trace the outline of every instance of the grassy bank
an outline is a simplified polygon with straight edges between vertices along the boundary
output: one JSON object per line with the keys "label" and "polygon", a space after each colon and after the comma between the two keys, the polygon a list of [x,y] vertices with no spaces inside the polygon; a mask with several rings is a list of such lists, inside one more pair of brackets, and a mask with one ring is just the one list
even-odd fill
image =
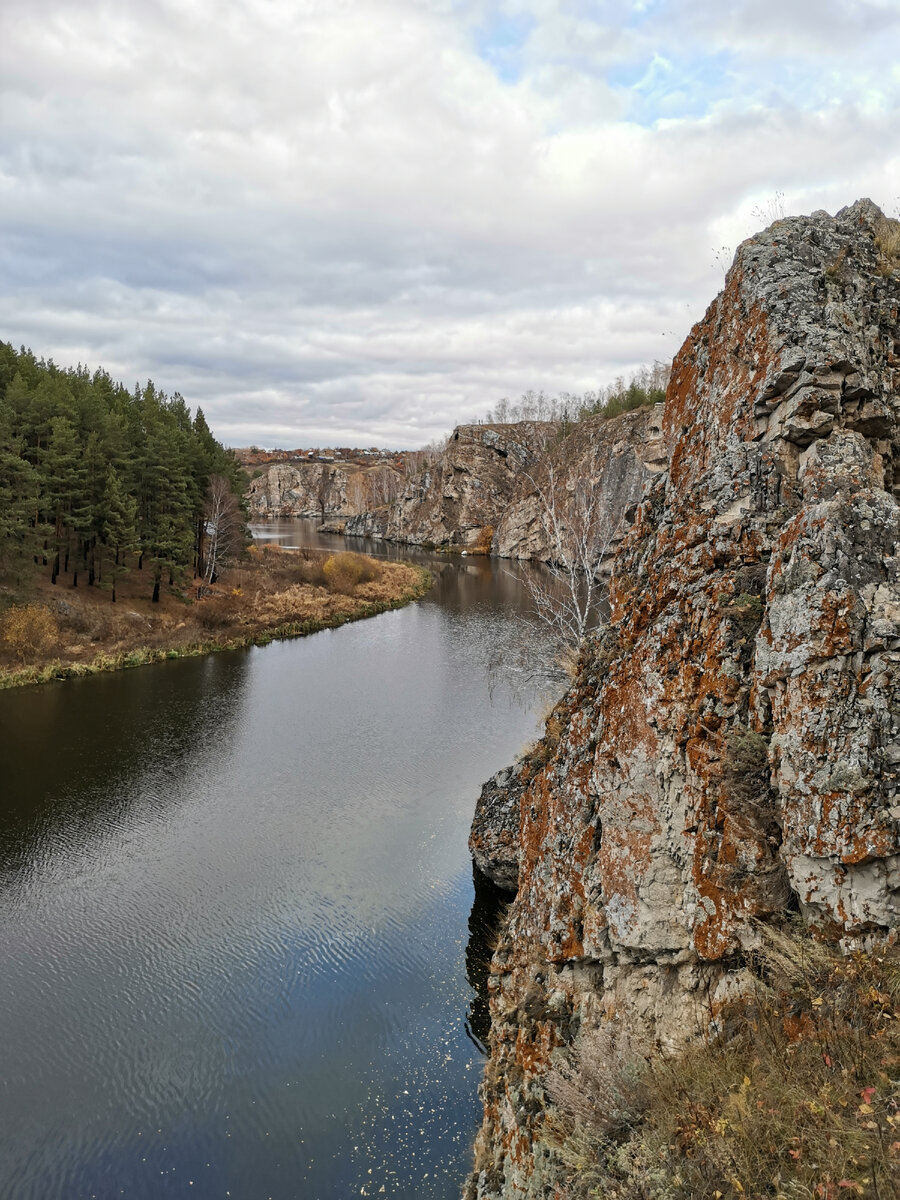
{"label": "grassy bank", "polygon": [[720,1015],[720,1037],[671,1059],[628,1044],[627,1035],[605,1030],[586,1036],[581,1054],[562,1063],[548,1082],[555,1109],[547,1133],[571,1169],[569,1197],[609,1200],[743,1200],[760,1197],[829,1200],[855,1195],[879,1200],[900,1197],[900,951],[896,945],[845,956],[799,929],[762,929],[760,949],[749,957],[746,994]]}
{"label": "grassy bank", "polygon": [[247,560],[226,570],[213,588],[205,588],[196,581],[183,589],[172,588],[157,605],[140,593],[140,580],[130,580],[115,606],[99,588],[50,588],[41,576],[5,588],[0,616],[0,689],[77,677],[272,642],[277,639],[306,635],[399,608],[424,595],[432,581],[427,571],[407,564],[381,562],[354,554],[327,555],[266,547],[252,549]]}

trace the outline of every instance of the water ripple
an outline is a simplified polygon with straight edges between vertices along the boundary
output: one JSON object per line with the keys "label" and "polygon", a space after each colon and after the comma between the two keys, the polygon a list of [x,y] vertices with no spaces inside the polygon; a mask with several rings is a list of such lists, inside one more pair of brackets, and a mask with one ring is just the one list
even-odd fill
{"label": "water ripple", "polygon": [[465,944],[472,893],[466,847],[467,824],[480,783],[533,736],[535,713],[508,689],[499,697],[486,665],[490,650],[510,634],[491,571],[481,566],[445,578],[443,592],[425,604],[302,641],[0,696],[0,745],[8,798],[0,820],[0,1196],[31,1199],[271,1196],[329,1200],[364,1194],[433,1200],[456,1197],[477,1119],[478,1054],[466,1034]]}

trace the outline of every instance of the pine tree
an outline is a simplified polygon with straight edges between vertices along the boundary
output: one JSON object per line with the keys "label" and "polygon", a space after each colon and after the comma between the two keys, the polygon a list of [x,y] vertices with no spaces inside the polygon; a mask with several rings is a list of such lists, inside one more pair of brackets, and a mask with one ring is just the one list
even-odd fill
{"label": "pine tree", "polygon": [[36,471],[23,455],[24,437],[17,433],[14,417],[6,398],[0,400],[0,560],[6,561],[21,560],[36,549],[36,532],[33,517],[38,499],[39,483]]}
{"label": "pine tree", "polygon": [[103,542],[114,556],[111,569],[112,581],[112,602],[116,603],[116,583],[118,578],[128,573],[127,560],[133,550],[136,540],[136,530],[135,526],[136,506],[135,499],[124,491],[119,476],[114,467],[109,466],[107,473],[103,499],[104,518],[102,532]]}
{"label": "pine tree", "polygon": [[138,551],[140,568],[146,555],[154,565],[154,598],[158,600],[162,580],[167,573],[170,583],[202,558],[205,528],[204,503],[211,476],[221,476],[237,498],[246,484],[240,466],[213,436],[200,409],[193,418],[181,394],[169,398],[150,381],[130,391],[101,370],[92,373],[82,365],[68,371],[0,341],[0,565],[30,556],[51,563],[51,581],[72,569],[72,584],[77,586],[80,571],[86,567],[90,584],[113,561],[113,586],[127,568],[131,554]]}
{"label": "pine tree", "polygon": [[54,556],[50,582],[55,583],[60,572],[62,551],[65,546],[65,559],[61,570],[68,571],[73,525],[77,526],[84,519],[83,494],[85,475],[80,446],[72,423],[65,415],[51,418],[49,441],[41,461],[44,489],[44,503],[53,528]]}

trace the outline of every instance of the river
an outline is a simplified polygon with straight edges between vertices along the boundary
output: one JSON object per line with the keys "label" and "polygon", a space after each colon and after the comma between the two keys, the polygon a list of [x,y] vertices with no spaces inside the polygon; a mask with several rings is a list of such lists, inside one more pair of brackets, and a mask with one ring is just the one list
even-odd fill
{"label": "river", "polygon": [[[510,664],[526,601],[516,567],[481,558],[448,558],[375,545],[375,552],[422,562],[434,568],[435,588],[418,604],[312,637],[0,694],[0,1195],[6,1200],[207,1198],[328,1200],[381,1195],[399,1200],[458,1198],[480,1116],[476,1090],[483,1062],[478,1042],[484,1031],[483,979],[492,896],[475,898],[465,839],[480,784],[536,735],[539,699],[517,687]],[[311,522],[268,525],[263,536],[288,544],[316,542]]]}

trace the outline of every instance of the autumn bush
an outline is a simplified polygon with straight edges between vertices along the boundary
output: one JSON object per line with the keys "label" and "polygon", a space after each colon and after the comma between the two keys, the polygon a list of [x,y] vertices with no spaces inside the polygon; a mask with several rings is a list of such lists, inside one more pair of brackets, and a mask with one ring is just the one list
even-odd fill
{"label": "autumn bush", "polygon": [[693,1198],[807,1197],[814,1200],[859,1196],[882,1200],[900,1196],[900,953],[895,946],[846,957],[800,930],[763,930],[761,948],[748,962],[755,982],[744,999],[719,1017],[725,1032],[715,1041],[673,1058],[635,1052],[631,1047],[613,1044],[609,1031],[584,1036],[582,1053],[564,1061],[550,1077],[547,1088],[557,1107],[549,1131],[571,1173],[571,1196],[621,1200],[687,1200]]}
{"label": "autumn bush", "polygon": [[352,552],[343,552],[335,555],[327,559],[322,568],[324,579],[329,590],[351,596],[358,585],[375,580],[380,573],[379,566],[374,560]]}
{"label": "autumn bush", "polygon": [[206,598],[198,605],[196,615],[199,625],[203,628],[209,630],[220,630],[226,628],[235,623],[240,609],[240,600],[232,595],[219,594]]}
{"label": "autumn bush", "polygon": [[483,525],[480,530],[477,539],[470,548],[472,553],[478,554],[489,555],[490,553],[495,530],[494,525]]}
{"label": "autumn bush", "polygon": [[56,617],[43,605],[29,603],[10,607],[0,620],[0,643],[21,663],[53,651],[58,637],[58,623]]}

